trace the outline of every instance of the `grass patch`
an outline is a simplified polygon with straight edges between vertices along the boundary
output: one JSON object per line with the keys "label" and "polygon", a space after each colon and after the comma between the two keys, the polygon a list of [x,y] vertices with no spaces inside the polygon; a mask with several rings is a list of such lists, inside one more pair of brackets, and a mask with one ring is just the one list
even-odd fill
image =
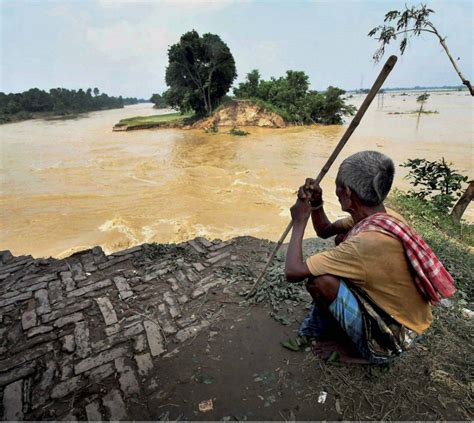
{"label": "grass patch", "polygon": [[409,221],[412,226],[424,239],[436,254],[453,277],[461,297],[470,302],[474,302],[474,286],[473,282],[474,256],[472,250],[474,246],[474,225],[466,223],[457,224],[453,222],[450,216],[436,211],[430,203],[408,195],[396,189],[389,198],[388,205],[399,212]]}
{"label": "grass patch", "polygon": [[182,114],[178,112],[173,113],[161,115],[141,116],[137,116],[120,120],[117,126],[126,126],[132,128],[136,126],[149,125],[157,124],[157,126],[164,123],[180,120],[190,119],[193,115],[192,113]]}

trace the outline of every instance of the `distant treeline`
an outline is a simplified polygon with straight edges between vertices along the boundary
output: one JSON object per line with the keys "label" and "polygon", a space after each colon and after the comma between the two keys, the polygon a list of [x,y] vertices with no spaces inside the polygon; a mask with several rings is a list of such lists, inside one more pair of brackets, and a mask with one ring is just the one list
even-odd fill
{"label": "distant treeline", "polygon": [[16,93],[6,94],[0,91],[0,123],[3,123],[26,119],[33,117],[37,114],[48,113],[59,115],[64,115],[92,111],[108,109],[121,108],[125,105],[134,104],[146,101],[141,99],[133,98],[114,97],[100,92],[98,88],[83,90],[70,90],[63,88],[54,88],[47,92],[36,87],[22,93]]}
{"label": "distant treeline", "polygon": [[[469,90],[464,85],[460,85],[448,86],[425,86],[403,87],[399,87],[385,88],[380,90],[380,92],[405,91],[438,91],[447,90],[460,91]],[[360,88],[362,89],[350,90],[347,92],[351,93],[358,93],[365,94],[369,92],[369,88]]]}

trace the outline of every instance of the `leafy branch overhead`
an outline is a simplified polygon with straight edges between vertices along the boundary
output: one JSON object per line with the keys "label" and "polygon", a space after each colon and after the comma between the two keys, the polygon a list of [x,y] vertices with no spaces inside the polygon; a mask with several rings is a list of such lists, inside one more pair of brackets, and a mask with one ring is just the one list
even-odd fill
{"label": "leafy branch overhead", "polygon": [[462,82],[469,90],[472,96],[474,96],[474,90],[469,80],[464,77],[457,65],[449,50],[445,41],[446,37],[441,36],[433,23],[429,20],[430,14],[435,12],[422,3],[418,8],[413,6],[411,7],[405,6],[405,11],[393,10],[386,13],[384,20],[384,24],[374,27],[368,34],[369,37],[374,37],[379,41],[380,45],[373,55],[374,62],[378,62],[384,55],[386,46],[393,40],[401,39],[399,47],[401,54],[404,54],[408,41],[412,37],[419,36],[423,33],[430,33],[437,37],[440,43],[448,56],[451,63]]}

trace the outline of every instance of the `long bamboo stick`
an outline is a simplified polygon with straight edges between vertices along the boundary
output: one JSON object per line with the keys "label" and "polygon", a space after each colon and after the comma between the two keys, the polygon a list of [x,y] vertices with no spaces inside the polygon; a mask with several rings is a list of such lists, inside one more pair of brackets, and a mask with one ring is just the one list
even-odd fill
{"label": "long bamboo stick", "polygon": [[[343,148],[359,124],[362,118],[376,95],[386,79],[394,67],[397,61],[397,57],[393,55],[389,57],[370,90],[361,106],[348,127],[346,131],[316,178],[314,183],[319,184],[328,171]],[[256,281],[246,296],[247,299],[254,295],[258,286],[266,273],[266,272],[274,257],[280,248],[293,225],[292,219],[281,236],[270,255],[266,264]]]}

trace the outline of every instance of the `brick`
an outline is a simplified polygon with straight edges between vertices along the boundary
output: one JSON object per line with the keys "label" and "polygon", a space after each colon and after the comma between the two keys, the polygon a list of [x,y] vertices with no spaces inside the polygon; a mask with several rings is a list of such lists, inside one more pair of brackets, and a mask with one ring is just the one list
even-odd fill
{"label": "brick", "polygon": [[48,389],[49,389],[53,382],[55,373],[57,369],[57,365],[55,361],[51,360],[46,363],[46,368],[43,373],[42,372],[40,383],[39,381],[38,387],[40,391],[44,392]]}
{"label": "brick", "polygon": [[183,295],[179,297],[178,296],[178,300],[179,304],[184,304],[188,302],[189,301],[189,297],[187,295]]}
{"label": "brick", "polygon": [[42,326],[38,326],[31,329],[27,332],[27,336],[28,338],[39,335],[47,333],[52,331],[53,330],[53,326],[49,326],[43,325]]}
{"label": "brick", "polygon": [[153,369],[153,364],[151,356],[149,353],[147,353],[143,354],[135,355],[134,358],[136,362],[138,368],[138,372],[140,376],[147,376]]}
{"label": "brick", "polygon": [[110,376],[114,374],[116,372],[112,363],[108,363],[97,367],[93,369],[86,373],[89,379],[90,383],[97,383]]}
{"label": "brick", "polygon": [[84,273],[82,265],[79,263],[77,263],[71,266],[71,272],[72,274],[73,280],[79,282],[87,279],[87,277]]}
{"label": "brick", "polygon": [[181,311],[178,305],[177,304],[173,294],[170,293],[172,292],[165,292],[163,296],[163,298],[165,302],[169,307],[169,311],[172,318],[175,319],[180,316],[181,316]]}
{"label": "brick", "polygon": [[193,267],[199,272],[200,272],[206,269],[206,267],[202,265],[202,264],[198,262],[199,263],[193,263]]}
{"label": "brick", "polygon": [[21,290],[25,292],[31,291],[35,291],[40,289],[44,289],[48,286],[47,282],[40,282],[26,287]]}
{"label": "brick", "polygon": [[59,280],[54,280],[49,283],[49,294],[51,303],[54,304],[62,300],[63,298],[61,283]]}
{"label": "brick", "polygon": [[197,321],[197,317],[193,314],[191,316],[179,319],[176,322],[179,328],[181,328],[181,329],[191,325],[192,324]]}
{"label": "brick", "polygon": [[51,307],[49,301],[48,294],[48,290],[44,289],[39,290],[35,292],[35,297],[37,301],[37,304],[36,311],[38,315],[46,314],[51,312]]}
{"label": "brick", "polygon": [[208,259],[207,258],[207,263],[211,264],[215,264],[221,260],[230,256],[230,253],[228,252],[226,252],[215,256]]}
{"label": "brick", "polygon": [[160,332],[160,327],[156,323],[149,321],[144,321],[143,324],[147,337],[148,344],[151,352],[152,356],[159,356],[165,352],[163,344],[163,338]]}
{"label": "brick", "polygon": [[122,343],[130,339],[143,332],[144,330],[143,326],[139,323],[137,323],[128,328],[126,328],[119,332],[97,342],[92,345],[92,349],[95,351],[102,351],[108,349],[117,344]]}
{"label": "brick", "polygon": [[1,265],[6,264],[12,260],[13,260],[14,256],[12,254],[9,250],[3,250],[1,251],[0,252],[0,262],[3,264]]}
{"label": "brick", "polygon": [[106,280],[99,281],[97,282],[69,292],[68,291],[67,296],[68,298],[72,297],[76,297],[84,295],[86,293],[101,289],[110,286],[112,283],[110,279],[104,279]]}
{"label": "brick", "polygon": [[134,350],[137,352],[144,352],[147,346],[146,337],[144,334],[139,334],[141,335],[136,336],[134,340]]}
{"label": "brick", "polygon": [[95,300],[98,305],[103,317],[104,321],[107,327],[108,326],[114,324],[118,322],[117,316],[114,309],[112,304],[108,298],[106,297],[102,297]]}
{"label": "brick", "polygon": [[123,347],[118,347],[104,351],[96,356],[86,358],[76,364],[74,369],[76,375],[80,374],[86,371],[102,365],[118,358],[127,354],[127,348],[122,346]]}
{"label": "brick", "polygon": [[61,373],[60,377],[61,381],[63,381],[67,380],[72,377],[73,377],[74,372],[72,359],[68,356],[66,356],[63,360],[61,364],[61,370],[60,368]]}
{"label": "brick", "polygon": [[130,360],[129,360],[122,357],[115,359],[115,366],[119,374],[119,381],[122,392],[127,396],[139,393],[140,391],[139,385],[134,372],[132,368],[129,364]]}
{"label": "brick", "polygon": [[21,352],[28,351],[32,349],[36,349],[38,345],[48,343],[57,339],[57,333],[53,331],[42,335],[36,336],[29,339],[25,342],[17,343],[10,347],[10,353],[15,354]]}
{"label": "brick", "polygon": [[42,322],[47,323],[57,319],[83,310],[87,308],[92,304],[91,300],[85,300],[80,302],[77,302],[66,308],[63,308],[59,310],[56,310],[48,314],[41,316]]}
{"label": "brick", "polygon": [[76,348],[76,353],[80,358],[84,358],[88,355],[90,351],[89,338],[89,330],[87,322],[82,321],[78,322],[77,321],[74,331],[75,344]]}
{"label": "brick", "polygon": [[0,372],[4,372],[11,369],[21,365],[26,362],[31,361],[53,350],[53,343],[47,343],[39,346],[33,349],[30,349],[24,352],[0,361]]}
{"label": "brick", "polygon": [[205,320],[202,321],[202,322],[196,325],[190,326],[186,328],[181,330],[175,335],[176,339],[180,342],[183,342],[192,337],[197,335],[202,329],[208,326],[209,326],[209,322]]}
{"label": "brick", "polygon": [[140,244],[139,246],[135,246],[128,249],[113,253],[112,256],[122,256],[139,252],[142,250],[142,246]]}
{"label": "brick", "polygon": [[0,387],[7,385],[19,379],[25,378],[25,377],[36,372],[36,363],[37,362],[33,361],[22,366],[13,368],[10,372],[3,372],[0,375]]}
{"label": "brick", "polygon": [[4,412],[2,420],[9,421],[16,421],[23,420],[23,404],[22,400],[23,396],[23,380],[18,380],[6,386],[4,390],[3,397],[3,408]]}
{"label": "brick", "polygon": [[74,335],[68,334],[69,335],[65,335],[62,339],[62,350],[66,352],[70,353],[74,352],[75,348],[75,340]]}
{"label": "brick", "polygon": [[119,292],[120,296],[123,300],[133,295],[133,293],[131,290],[130,286],[127,281],[124,277],[119,276],[113,278],[115,284]]}
{"label": "brick", "polygon": [[197,252],[202,254],[206,253],[206,250],[195,241],[193,240],[188,241],[188,242]]}
{"label": "brick", "polygon": [[20,292],[16,290],[13,290],[6,292],[1,295],[1,299],[5,299],[9,298],[14,297],[20,294]]}
{"label": "brick", "polygon": [[58,328],[62,328],[64,326],[68,324],[75,323],[79,321],[83,320],[84,317],[82,313],[73,313],[75,314],[68,315],[64,317],[58,318],[58,319],[54,321],[54,326]]}
{"label": "brick", "polygon": [[117,257],[112,258],[105,262],[100,264],[98,264],[98,269],[103,270],[133,258],[133,254],[128,254],[128,255]]}
{"label": "brick", "polygon": [[37,325],[37,317],[35,307],[35,301],[32,299],[30,299],[27,306],[27,308],[24,313],[23,311],[22,318],[22,324],[23,330],[27,330]]}
{"label": "brick", "polygon": [[168,278],[167,281],[170,285],[172,290],[175,292],[179,290],[179,284],[178,284],[176,279],[174,278]]}
{"label": "brick", "polygon": [[86,413],[88,422],[89,421],[99,421],[99,422],[103,420],[103,418],[100,411],[100,405],[98,401],[92,401],[92,402],[86,405],[85,408]]}
{"label": "brick", "polygon": [[126,410],[125,405],[119,391],[115,389],[116,390],[111,390],[108,394],[103,397],[102,400],[104,406],[109,413],[108,420],[113,421],[111,420],[118,421],[125,420],[129,420]]}
{"label": "brick", "polygon": [[77,390],[84,386],[85,382],[84,378],[81,376],[76,376],[58,384],[52,389],[51,394],[51,398],[54,399],[62,398],[66,396],[72,392]]}
{"label": "brick", "polygon": [[198,241],[204,246],[207,248],[212,247],[213,245],[210,241],[203,237],[196,237],[198,238],[194,238]]}
{"label": "brick", "polygon": [[190,270],[189,269],[186,273],[187,278],[193,283],[197,282],[199,280],[199,276],[196,275],[194,271]]}
{"label": "brick", "polygon": [[17,302],[24,301],[31,298],[32,296],[32,292],[26,292],[24,293],[23,293],[13,297],[0,300],[0,308],[7,306],[11,304],[15,304]]}
{"label": "brick", "polygon": [[72,291],[72,290],[76,289],[76,285],[72,277],[72,273],[70,272],[61,272],[60,274],[63,288],[64,288],[66,292]]}

